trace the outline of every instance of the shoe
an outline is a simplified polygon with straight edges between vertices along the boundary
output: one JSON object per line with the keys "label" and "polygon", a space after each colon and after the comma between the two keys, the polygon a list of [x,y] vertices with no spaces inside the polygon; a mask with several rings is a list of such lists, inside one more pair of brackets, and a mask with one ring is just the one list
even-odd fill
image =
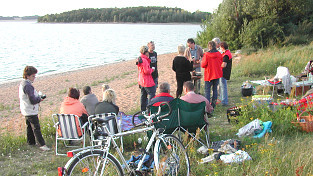
{"label": "shoe", "polygon": [[49,148],[45,145],[40,147],[39,148],[43,151],[49,151],[51,149]]}

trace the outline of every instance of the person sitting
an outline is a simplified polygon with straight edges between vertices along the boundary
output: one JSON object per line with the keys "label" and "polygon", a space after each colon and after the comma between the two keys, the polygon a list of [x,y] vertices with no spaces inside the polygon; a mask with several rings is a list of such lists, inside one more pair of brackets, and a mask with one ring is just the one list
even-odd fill
{"label": "person sitting", "polygon": [[110,113],[116,113],[114,114],[118,115],[119,109],[119,107],[115,105],[116,95],[113,89],[107,89],[107,90],[103,92],[103,101],[96,104],[95,113],[95,114]]}
{"label": "person sitting", "polygon": [[95,105],[99,102],[95,94],[92,93],[91,90],[90,86],[85,86],[84,88],[83,86],[83,91],[84,95],[80,101],[82,102],[86,109],[88,114],[90,115],[94,115],[95,113]]}
{"label": "person sitting", "polygon": [[179,98],[189,103],[200,103],[204,101],[206,102],[206,111],[207,113],[211,113],[213,110],[213,108],[208,100],[203,96],[194,92],[194,84],[190,81],[186,81],[183,86],[183,90],[185,94],[185,95]]}
{"label": "person sitting", "polygon": [[[84,106],[79,100],[80,95],[80,91],[76,88],[72,88],[71,86],[68,91],[68,95],[61,104],[60,111],[61,114],[73,114],[79,116],[82,123],[81,123],[82,125],[88,121],[88,113]],[[78,121],[78,119],[76,119],[76,123],[77,129],[80,129]],[[80,130],[78,130],[78,135],[80,136],[82,135]]]}
{"label": "person sitting", "polygon": [[[108,89],[110,89],[110,86],[108,84],[104,83],[102,86],[102,94],[105,95],[103,93]],[[104,99],[103,97],[102,100]]]}
{"label": "person sitting", "polygon": [[168,102],[174,99],[175,98],[170,95],[170,84],[166,82],[164,82],[159,85],[159,92],[161,93],[157,94],[154,98],[152,98],[148,105],[148,107],[151,106],[159,106],[161,103],[165,101]]}

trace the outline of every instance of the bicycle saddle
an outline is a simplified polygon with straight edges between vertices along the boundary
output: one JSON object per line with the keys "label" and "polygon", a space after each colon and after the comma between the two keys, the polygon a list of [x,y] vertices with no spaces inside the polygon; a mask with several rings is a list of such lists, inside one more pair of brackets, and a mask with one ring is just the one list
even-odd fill
{"label": "bicycle saddle", "polygon": [[106,116],[105,118],[97,117],[92,119],[93,122],[96,122],[100,124],[105,123],[107,123],[111,120],[116,118],[113,116]]}

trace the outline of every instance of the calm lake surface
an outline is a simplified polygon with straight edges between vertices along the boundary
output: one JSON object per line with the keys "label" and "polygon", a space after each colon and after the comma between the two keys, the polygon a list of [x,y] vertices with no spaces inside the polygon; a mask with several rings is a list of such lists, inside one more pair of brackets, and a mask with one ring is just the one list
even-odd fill
{"label": "calm lake surface", "polygon": [[0,21],[0,84],[17,79],[21,79],[23,70],[26,65],[31,65],[36,67],[39,71],[38,75],[70,71],[88,67],[106,64],[126,60],[135,59],[139,54],[139,50],[140,46],[145,45],[150,41],[154,41],[156,45],[156,53],[161,54],[176,52],[178,44],[186,44],[187,38],[195,38],[197,34],[201,29],[200,25],[182,24],[44,24],[33,21]]}

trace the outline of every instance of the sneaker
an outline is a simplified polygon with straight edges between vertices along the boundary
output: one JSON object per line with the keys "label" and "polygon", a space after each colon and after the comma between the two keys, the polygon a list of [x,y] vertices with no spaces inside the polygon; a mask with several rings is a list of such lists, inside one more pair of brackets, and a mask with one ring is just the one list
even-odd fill
{"label": "sneaker", "polygon": [[51,149],[49,148],[45,145],[40,147],[39,148],[43,151],[49,151]]}

